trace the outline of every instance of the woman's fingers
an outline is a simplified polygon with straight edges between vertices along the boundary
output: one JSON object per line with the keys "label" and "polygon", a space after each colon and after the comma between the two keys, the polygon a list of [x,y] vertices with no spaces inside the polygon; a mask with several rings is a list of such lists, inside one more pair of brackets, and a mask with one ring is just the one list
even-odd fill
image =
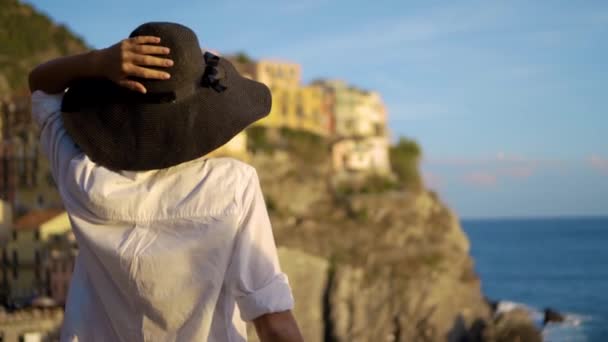
{"label": "woman's fingers", "polygon": [[152,55],[165,55],[170,53],[170,49],[166,47],[155,45],[136,45],[132,47],[132,51],[139,54]]}
{"label": "woman's fingers", "polygon": [[125,79],[118,82],[117,83],[121,86],[129,89],[135,91],[145,94],[147,90],[146,89],[142,84],[136,81],[130,80]]}
{"label": "woman's fingers", "polygon": [[147,44],[149,43],[156,44],[160,43],[161,39],[159,37],[151,36],[138,36],[127,39],[132,43],[137,44]]}
{"label": "woman's fingers", "polygon": [[166,72],[161,71],[142,67],[135,65],[131,65],[126,71],[128,76],[134,76],[149,79],[154,79],[165,80],[170,78],[170,74]]}
{"label": "woman's fingers", "polygon": [[148,55],[133,55],[131,58],[132,62],[137,65],[148,66],[169,67],[173,65],[173,61],[170,59],[156,57]]}
{"label": "woman's fingers", "polygon": [[[148,45],[151,44],[156,44],[160,43],[160,38],[153,36],[136,36],[123,41],[121,47],[122,69],[123,77],[133,76],[143,78],[165,80],[170,78],[170,74],[166,72],[153,69],[146,67],[170,67],[174,64],[171,59],[159,57],[159,55],[166,55],[170,53],[169,48],[157,45]],[[120,85],[130,89],[144,93],[146,92],[145,87],[139,82],[124,79],[119,81]]]}

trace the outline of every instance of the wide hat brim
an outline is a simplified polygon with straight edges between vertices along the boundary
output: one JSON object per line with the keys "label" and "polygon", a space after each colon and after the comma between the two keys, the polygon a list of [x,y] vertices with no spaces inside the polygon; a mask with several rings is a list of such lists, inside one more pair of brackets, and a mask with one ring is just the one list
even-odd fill
{"label": "wide hat brim", "polygon": [[[266,85],[241,76],[228,60],[220,57],[217,67],[222,74],[221,85],[226,88],[221,91],[199,83],[188,96],[167,102],[159,101],[123,88],[106,79],[83,79],[71,85],[63,97],[62,116],[66,130],[76,143],[93,162],[114,170],[130,170],[134,171],[162,169],[201,157],[223,145],[252,123],[268,115],[271,108],[271,93]],[[201,75],[205,64],[201,60]]]}

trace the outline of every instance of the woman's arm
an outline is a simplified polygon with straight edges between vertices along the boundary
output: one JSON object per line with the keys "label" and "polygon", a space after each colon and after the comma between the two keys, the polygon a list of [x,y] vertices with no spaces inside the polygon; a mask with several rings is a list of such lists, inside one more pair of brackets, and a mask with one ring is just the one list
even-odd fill
{"label": "woman's arm", "polygon": [[168,67],[173,66],[173,61],[166,58],[161,58],[153,55],[166,55],[170,52],[168,48],[154,44],[160,43],[160,38],[149,36],[139,36],[123,40],[108,48],[55,59],[42,64],[33,69],[29,76],[29,83],[31,92],[39,90],[52,94],[63,92],[69,85],[73,81],[80,78],[93,77],[105,77],[125,87],[145,94],[146,88],[140,83],[127,78],[131,76],[152,79],[170,79],[170,74],[166,72],[147,68],[145,66]]}
{"label": "woman's arm", "polygon": [[303,342],[303,338],[296,321],[290,310],[285,312],[266,314],[259,317],[253,320],[254,325],[258,336],[261,342]]}

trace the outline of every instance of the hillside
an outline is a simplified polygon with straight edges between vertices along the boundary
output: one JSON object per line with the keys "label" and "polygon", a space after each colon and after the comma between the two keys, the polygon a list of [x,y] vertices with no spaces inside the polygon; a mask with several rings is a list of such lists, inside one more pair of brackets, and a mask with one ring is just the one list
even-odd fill
{"label": "hillside", "polygon": [[[329,145],[325,140],[287,134],[290,139],[277,139],[274,143],[260,138],[263,134],[251,134],[249,145],[253,152],[249,163],[256,167],[269,211],[283,269],[289,276],[296,301],[296,316],[308,341],[396,341],[503,342],[517,340],[511,336],[520,336],[522,341],[540,341],[538,334],[527,320],[504,323],[508,317],[495,321],[491,308],[484,297],[469,252],[469,241],[461,227],[458,218],[435,193],[425,188],[419,180],[417,163],[402,159],[406,176],[399,177],[397,183],[379,183],[375,178],[368,178],[374,185],[367,184],[346,190],[343,184],[336,183],[330,167]],[[401,152],[410,150],[414,156],[422,152],[403,138]]]}
{"label": "hillside", "polygon": [[27,74],[32,67],[44,61],[54,57],[84,51],[87,47],[83,40],[68,30],[65,26],[54,23],[48,17],[34,9],[31,5],[25,4],[17,0],[0,0],[0,98],[26,89],[27,83]]}

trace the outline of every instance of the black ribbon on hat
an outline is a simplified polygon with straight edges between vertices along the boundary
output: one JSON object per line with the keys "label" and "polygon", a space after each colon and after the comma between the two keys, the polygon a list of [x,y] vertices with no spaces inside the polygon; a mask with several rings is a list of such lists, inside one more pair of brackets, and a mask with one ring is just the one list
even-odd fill
{"label": "black ribbon on hat", "polygon": [[202,85],[207,86],[213,88],[217,92],[222,92],[228,88],[219,82],[224,76],[224,71],[219,69],[218,64],[220,59],[221,58],[209,52],[205,52],[204,58],[206,65],[202,79]]}

